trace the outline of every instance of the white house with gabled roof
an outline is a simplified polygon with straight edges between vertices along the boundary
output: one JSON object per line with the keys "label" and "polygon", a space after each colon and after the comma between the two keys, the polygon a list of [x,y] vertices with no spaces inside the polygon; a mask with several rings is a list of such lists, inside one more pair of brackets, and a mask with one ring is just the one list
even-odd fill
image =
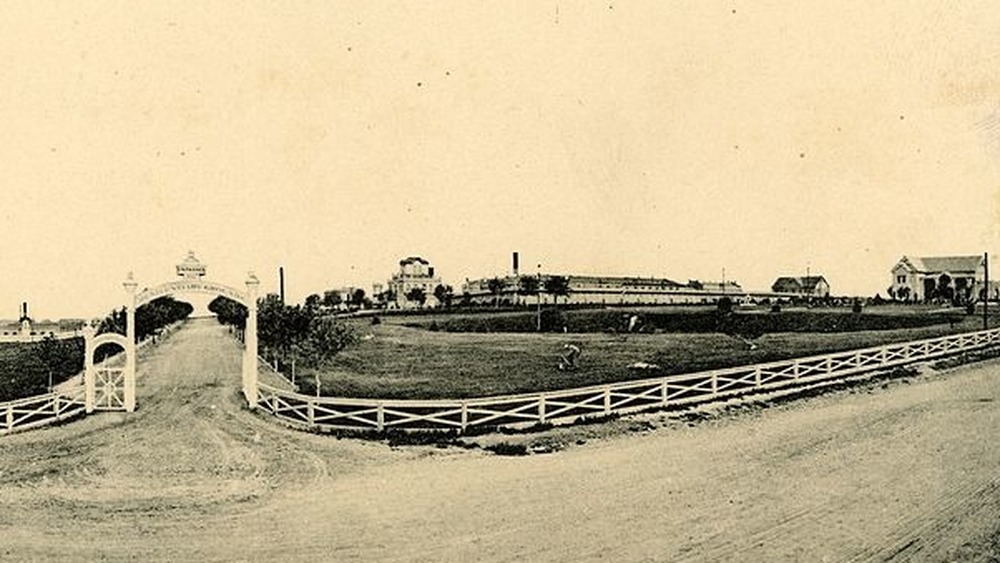
{"label": "white house with gabled roof", "polygon": [[892,282],[889,291],[892,297],[906,301],[921,301],[938,298],[949,299],[953,296],[964,300],[978,298],[985,278],[984,256],[980,255],[967,256],[950,256],[928,257],[903,256],[891,270]]}

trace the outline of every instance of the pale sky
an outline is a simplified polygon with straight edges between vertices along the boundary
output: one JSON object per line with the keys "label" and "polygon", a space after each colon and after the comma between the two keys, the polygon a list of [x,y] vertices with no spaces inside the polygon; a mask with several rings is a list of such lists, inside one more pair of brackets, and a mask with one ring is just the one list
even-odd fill
{"label": "pale sky", "polygon": [[886,294],[891,268],[901,255],[973,254],[1000,249],[1000,9],[992,2],[520,2],[415,2],[395,4],[360,2],[4,2],[0,7],[0,318],[17,317],[19,302],[29,300],[34,317],[98,316],[125,301],[120,283],[131,269],[142,287],[174,279],[174,267],[190,248],[208,265],[209,279],[241,287],[247,270],[255,270],[265,291],[277,290],[277,267],[285,266],[290,300],[333,287],[384,281],[408,254],[428,258],[448,283],[507,273],[515,249],[528,271],[654,276],[680,280],[733,278],[748,289],[766,288],[779,275],[825,274],[836,294]]}

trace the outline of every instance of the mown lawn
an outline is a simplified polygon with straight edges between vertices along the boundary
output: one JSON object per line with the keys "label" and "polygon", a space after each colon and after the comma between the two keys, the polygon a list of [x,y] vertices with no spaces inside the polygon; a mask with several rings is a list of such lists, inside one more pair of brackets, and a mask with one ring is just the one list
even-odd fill
{"label": "mown lawn", "polygon": [[[757,348],[751,351],[745,341],[718,333],[679,333],[631,334],[627,339],[609,333],[543,334],[532,333],[447,333],[384,323],[380,325],[358,324],[365,339],[338,356],[334,366],[320,374],[322,394],[331,396],[385,398],[463,398],[551,390],[757,363],[972,331],[981,328],[981,320],[971,317],[953,323],[906,329],[829,333],[790,332],[766,334],[755,340]],[[582,350],[578,370],[566,373],[556,368],[564,343],[576,343]],[[300,391],[314,394],[314,374],[299,374]],[[631,370],[627,367],[637,361],[660,365],[660,370]]]}

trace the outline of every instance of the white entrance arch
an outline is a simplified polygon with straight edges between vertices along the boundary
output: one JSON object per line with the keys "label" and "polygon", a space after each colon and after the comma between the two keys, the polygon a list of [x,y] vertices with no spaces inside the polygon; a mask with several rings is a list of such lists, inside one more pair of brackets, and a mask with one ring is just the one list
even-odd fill
{"label": "white entrance arch", "polygon": [[193,252],[189,252],[188,257],[176,268],[182,279],[164,283],[137,292],[138,285],[130,271],[123,285],[129,296],[130,301],[126,308],[126,336],[104,334],[94,339],[92,330],[85,334],[88,352],[86,362],[89,385],[93,386],[93,353],[102,341],[118,343],[124,347],[126,355],[123,376],[123,410],[130,412],[135,411],[136,399],[136,348],[135,312],[137,308],[158,298],[180,292],[220,295],[244,305],[248,312],[245,331],[242,370],[242,384],[244,396],[250,408],[256,408],[258,397],[258,373],[257,300],[259,281],[251,271],[245,282],[246,290],[242,291],[223,284],[201,279],[206,268],[194,258]]}

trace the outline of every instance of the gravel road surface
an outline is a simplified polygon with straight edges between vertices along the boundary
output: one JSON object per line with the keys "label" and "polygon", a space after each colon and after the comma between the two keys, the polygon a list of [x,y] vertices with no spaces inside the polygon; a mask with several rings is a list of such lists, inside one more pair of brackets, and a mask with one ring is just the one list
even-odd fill
{"label": "gravel road surface", "polygon": [[1000,363],[962,368],[875,392],[839,393],[696,425],[606,439],[545,456],[499,457],[480,451],[423,447],[390,448],[383,444],[313,435],[288,429],[245,409],[240,402],[240,348],[213,319],[195,319],[139,358],[138,412],[100,414],[63,425],[0,438],[0,560],[245,560],[608,561],[884,561],[998,560],[1000,553]]}

